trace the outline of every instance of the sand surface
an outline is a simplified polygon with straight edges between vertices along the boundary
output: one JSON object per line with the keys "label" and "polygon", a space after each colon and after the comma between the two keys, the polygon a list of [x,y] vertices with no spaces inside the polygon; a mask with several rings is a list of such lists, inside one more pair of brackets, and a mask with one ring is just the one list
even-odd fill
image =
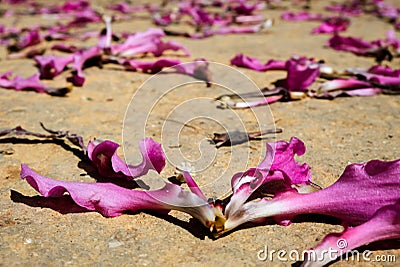
{"label": "sand surface", "polygon": [[[172,212],[167,216],[153,215],[146,213],[128,214],[114,218],[106,218],[96,212],[69,212],[63,214],[51,208],[19,175],[21,163],[27,164],[40,174],[60,180],[95,182],[87,165],[69,147],[33,138],[0,138],[0,266],[65,266],[107,266],[111,265],[132,266],[223,266],[287,266],[294,262],[259,261],[256,253],[266,247],[271,250],[305,250],[318,244],[326,234],[343,230],[339,225],[313,219],[288,226],[268,225],[237,230],[222,238],[213,240],[200,224],[182,213]],[[375,159],[393,160],[399,157],[400,132],[400,96],[380,95],[371,97],[340,98],[333,100],[304,99],[300,101],[272,104],[270,108],[277,127],[284,130],[274,138],[287,141],[293,136],[300,138],[307,145],[307,153],[298,160],[311,165],[314,182],[324,187],[329,186],[339,177],[346,165]],[[121,144],[124,116],[133,94],[151,75],[142,73],[122,71],[119,67],[106,65],[101,69],[94,67],[84,70],[86,81],[83,87],[75,89],[65,97],[54,97],[44,94],[0,89],[0,129],[11,128],[20,125],[28,130],[42,132],[39,122],[43,122],[48,128],[65,130],[82,135],[86,141],[96,138],[109,139]],[[191,56],[185,57],[179,53],[167,52],[167,56],[187,62],[199,58],[229,65],[230,59],[239,53],[258,58],[263,62],[272,59],[287,60],[293,53],[324,60],[338,71],[348,67],[371,67],[375,61],[371,58],[359,57],[350,53],[335,51],[324,46],[330,35],[311,35],[310,32],[319,22],[287,22],[280,19],[281,10],[265,10],[260,12],[275,21],[273,27],[260,33],[214,36],[200,41],[177,37],[165,37],[183,44],[192,52]],[[226,170],[232,153],[229,147],[217,149],[203,140],[222,130],[217,123],[201,119],[188,122],[192,127],[182,127],[181,135],[160,136],[160,130],[168,112],[183,101],[202,97],[215,98],[225,92],[217,86],[206,87],[202,82],[162,99],[157,111],[148,121],[146,135],[162,142],[167,151],[178,145],[187,159],[194,160],[200,156],[199,145],[216,158],[206,170],[196,173],[195,178],[201,185],[207,184]],[[351,25],[344,35],[374,40],[384,37],[391,25],[369,14],[351,18]],[[243,158],[234,172],[258,165],[265,141],[253,141],[234,147]],[[32,59],[6,60],[6,48],[1,47],[0,73],[11,70],[17,74],[27,77],[37,72]],[[153,25],[147,16],[117,23],[112,25],[116,32],[133,32],[145,30]],[[262,88],[285,76],[283,72],[260,73],[237,68]],[[17,26],[56,23],[50,18],[31,16],[18,18]],[[248,110],[237,110],[249,130],[257,130]],[[400,260],[400,250],[392,249],[380,250],[385,242],[373,250],[373,255],[395,255]],[[383,264],[349,261],[340,261],[332,266],[379,266]],[[165,179],[174,175],[174,166],[170,163],[160,176]],[[65,85],[66,73],[47,83],[54,85]],[[393,68],[400,68],[399,58],[386,63]],[[311,12],[322,11],[323,3],[314,3]],[[139,111],[147,107],[148,103],[144,101],[134,108]],[[103,24],[89,24],[88,29],[101,29]],[[94,39],[78,44],[85,47],[94,44]],[[206,194],[213,196],[224,190],[213,192],[208,186]],[[0,22],[10,26],[11,19],[1,18]],[[138,125],[137,133],[142,135],[143,125]],[[194,101],[193,110],[203,110]],[[384,266],[396,266],[394,262]],[[218,106],[210,100],[209,105]]]}

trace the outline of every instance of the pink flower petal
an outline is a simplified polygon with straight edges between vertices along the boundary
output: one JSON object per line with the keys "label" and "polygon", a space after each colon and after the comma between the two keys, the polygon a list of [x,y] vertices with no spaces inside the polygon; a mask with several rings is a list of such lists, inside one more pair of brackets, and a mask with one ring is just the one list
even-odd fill
{"label": "pink flower petal", "polygon": [[81,86],[84,84],[85,78],[83,72],[83,68],[85,63],[90,59],[101,56],[101,48],[97,47],[98,46],[94,46],[86,50],[82,50],[74,53],[73,56],[73,63],[71,67],[77,72],[74,75],[68,79],[71,82],[76,86]]}
{"label": "pink flower petal", "polygon": [[233,191],[233,195],[226,208],[225,214],[228,217],[236,212],[250,196],[253,193],[262,185],[268,182],[276,180],[282,180],[288,189],[293,184],[306,184],[311,182],[311,176],[310,167],[306,164],[299,164],[294,159],[295,155],[300,156],[304,154],[306,149],[304,143],[300,140],[294,137],[289,142],[281,141],[274,143],[267,143],[267,153],[264,159],[257,168],[251,169],[243,173],[239,173],[234,175],[231,182]]}
{"label": "pink flower petal", "polygon": [[346,31],[348,27],[350,24],[350,20],[346,18],[342,17],[333,17],[327,19],[321,23],[318,27],[313,29],[311,33],[314,34],[329,33]]}
{"label": "pink flower petal", "polygon": [[23,78],[23,77],[17,75],[11,81],[10,77],[12,74],[12,72],[5,72],[7,73],[3,73],[0,77],[0,87],[17,90],[18,91],[29,89],[35,90],[37,92],[41,93],[45,93],[47,89],[47,86],[41,83],[39,79],[39,74],[35,74],[27,78]]}
{"label": "pink flower petal", "polygon": [[88,143],[87,150],[89,159],[91,160],[96,167],[100,175],[107,177],[124,177],[129,179],[133,179],[147,174],[149,170],[153,169],[159,173],[160,173],[165,166],[166,163],[165,156],[160,144],[150,138],[146,138],[139,143],[142,159],[142,163],[136,166],[127,165],[117,154],[118,144],[108,140],[99,143],[96,141]]}
{"label": "pink flower petal", "polygon": [[319,64],[312,59],[308,59],[304,57],[294,57],[286,62],[287,77],[282,83],[283,87],[290,91],[304,91],[319,77],[320,73],[320,68]]}
{"label": "pink flower petal", "polygon": [[123,44],[117,44],[111,46],[111,53],[114,55],[118,55],[126,57],[146,53],[151,53],[156,56],[160,56],[167,50],[171,50],[175,51],[182,50],[186,55],[190,55],[190,52],[184,47],[178,43],[173,41],[164,42],[160,39],[165,35],[164,30],[152,28],[144,32],[138,32],[133,35],[130,35]]}
{"label": "pink flower petal", "polygon": [[85,209],[92,211],[97,211],[106,217],[113,217],[122,215],[125,211],[137,212],[143,210],[165,211],[174,210],[179,210],[187,213],[198,219],[207,227],[212,226],[214,221],[214,208],[195,194],[186,191],[179,186],[172,184],[166,184],[164,188],[157,190],[150,191],[132,190],[121,187],[111,183],[93,183],[75,182],[59,181],[44,177],[37,174],[27,166],[23,164],[21,167],[21,178],[26,180],[32,187],[45,197],[60,197],[64,195],[64,192],[68,192],[74,202]]}
{"label": "pink flower petal", "polygon": [[283,61],[277,60],[269,60],[267,63],[263,64],[256,58],[252,58],[244,55],[243,54],[239,54],[230,60],[232,61],[230,61],[232,65],[251,69],[258,71],[279,70],[285,70],[285,64],[287,64]]}
{"label": "pink flower petal", "polygon": [[301,214],[322,214],[332,216],[340,219],[352,227],[363,223],[367,221],[373,216],[376,211],[385,206],[395,204],[399,198],[399,194],[398,189],[400,185],[400,159],[390,162],[386,162],[375,160],[360,164],[354,164],[347,166],[344,172],[338,180],[332,185],[322,190],[313,193],[299,194],[296,189],[277,194],[272,200],[264,199],[257,201],[252,201],[243,205],[234,213],[230,213],[225,225],[226,230],[232,229],[245,222],[267,217],[289,220],[295,216]]}
{"label": "pink flower petal", "polygon": [[[372,242],[383,240],[394,239],[400,238],[400,200],[395,203],[396,204],[384,206],[375,212],[371,219],[361,225],[354,227],[348,227],[343,233],[332,233],[326,236],[320,244],[316,248],[309,251],[308,256],[302,266],[311,267],[324,266],[347,252]],[[336,251],[332,255],[328,256],[325,251]]]}
{"label": "pink flower petal", "polygon": [[37,62],[36,63],[39,68],[40,76],[41,79],[51,79],[55,77],[61,73],[66,67],[66,66],[74,61],[74,56],[72,55],[64,56],[48,55],[44,55],[42,56],[37,56],[33,59]]}

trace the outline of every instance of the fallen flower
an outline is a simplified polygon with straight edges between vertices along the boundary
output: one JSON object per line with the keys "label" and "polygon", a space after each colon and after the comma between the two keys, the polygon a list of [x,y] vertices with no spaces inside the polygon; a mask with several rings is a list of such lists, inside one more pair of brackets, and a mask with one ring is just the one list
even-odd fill
{"label": "fallen flower", "polygon": [[[348,227],[341,233],[332,233],[326,236],[320,244],[316,248],[309,251],[302,266],[307,267],[314,267],[323,266],[349,252],[351,253],[352,250],[366,244],[377,241],[400,238],[400,198],[395,204],[384,206],[375,212],[371,219],[361,225],[354,227]],[[332,254],[326,254],[327,251],[332,251],[337,252]]]}
{"label": "fallen flower", "polygon": [[52,79],[56,76],[63,72],[66,67],[66,66],[74,61],[74,55],[70,54],[72,55],[65,56],[49,55],[43,55],[34,57],[34,59],[39,69],[41,79]]}
{"label": "fallen flower", "polygon": [[101,50],[98,46],[94,46],[86,50],[82,50],[78,51],[73,54],[73,63],[71,67],[76,71],[74,72],[72,76],[68,78],[68,81],[72,82],[73,85],[78,86],[82,86],[85,80],[84,74],[83,73],[83,69],[85,64],[88,60],[96,58],[99,58],[98,62],[100,62],[100,58],[102,54]]}
{"label": "fallen flower", "polygon": [[329,33],[346,31],[350,24],[350,20],[348,18],[342,17],[332,17],[325,19],[320,25],[312,30],[311,33],[314,34]]}
{"label": "fallen flower", "polygon": [[126,211],[136,212],[144,210],[152,210],[157,212],[164,211],[177,210],[188,213],[199,220],[204,225],[209,228],[214,224],[214,208],[203,199],[191,192],[186,191],[180,186],[168,183],[161,189],[148,191],[127,189],[116,185],[112,183],[98,183],[58,181],[37,174],[27,166],[23,164],[21,166],[21,178],[26,180],[32,187],[45,197],[60,197],[64,195],[64,192],[68,192],[74,202],[80,206],[90,211],[97,211],[106,217],[113,217],[122,215]]}
{"label": "fallen flower", "polygon": [[289,143],[282,141],[270,143],[267,143],[267,147],[265,159],[261,162],[257,168],[250,169],[243,173],[238,173],[233,176],[231,182],[233,194],[225,210],[225,214],[228,219],[237,216],[236,213],[240,213],[246,204],[243,205],[254,192],[261,186],[269,182],[280,180],[284,183],[284,187],[279,189],[283,191],[273,192],[277,194],[292,190],[291,186],[294,184],[309,184],[311,181],[311,176],[310,167],[306,164],[300,164],[294,160],[295,155],[302,156],[306,150],[304,143],[300,140],[294,137],[292,137]]}
{"label": "fallen flower", "polygon": [[199,58],[191,62],[174,66],[173,69],[174,69],[179,73],[191,76],[195,78],[206,82],[207,86],[207,87],[211,86],[212,78],[212,74],[210,70],[209,69],[209,64],[207,60],[203,58]]}
{"label": "fallen flower", "polygon": [[39,30],[35,29],[30,29],[30,30],[24,33],[22,32],[15,36],[16,40],[16,42],[8,46],[7,48],[9,52],[17,52],[22,50],[27,47],[35,45],[40,43],[41,41]]}
{"label": "fallen flower", "polygon": [[320,73],[320,62],[316,62],[315,60],[311,58],[309,59],[305,57],[294,56],[287,61],[285,67],[287,71],[287,76],[285,79],[278,81],[277,85],[283,87],[289,91],[294,91],[303,92],[319,77]]}
{"label": "fallen flower", "polygon": [[129,57],[140,54],[147,53],[151,53],[155,56],[160,56],[167,50],[171,50],[175,51],[182,50],[187,56],[191,54],[187,49],[178,43],[173,41],[164,42],[160,39],[166,35],[162,29],[151,28],[144,32],[138,32],[132,35],[129,35],[123,44],[117,44],[110,46],[111,54],[117,56]]}
{"label": "fallen flower", "polygon": [[96,167],[100,175],[107,177],[124,177],[128,179],[132,179],[147,174],[149,170],[153,169],[160,173],[164,167],[166,163],[165,155],[161,147],[161,145],[150,138],[146,138],[140,142],[140,150],[142,157],[142,163],[136,166],[132,166],[127,164],[118,156],[117,151],[119,145],[116,143],[108,140],[99,142],[98,140],[89,142],[87,148],[87,153],[88,157]]}
{"label": "fallen flower", "polygon": [[139,61],[135,59],[129,59],[113,57],[107,57],[109,58],[105,58],[105,63],[109,62],[112,63],[116,63],[124,67],[126,69],[124,70],[132,71],[136,71],[140,70],[144,73],[156,73],[160,72],[163,68],[166,68],[174,66],[178,64],[182,64],[180,60],[172,59],[168,59],[166,58],[157,60],[152,62],[144,61]]}
{"label": "fallen flower", "polygon": [[258,201],[251,201],[238,208],[234,213],[230,212],[225,225],[225,231],[228,231],[246,222],[268,217],[273,217],[279,220],[290,220],[297,215],[304,214],[320,214],[332,216],[340,219],[349,226],[356,226],[368,221],[379,209],[385,206],[395,204],[399,199],[399,191],[400,159],[389,162],[386,162],[377,160],[373,160],[366,163],[348,165],[339,179],[332,185],[322,190],[311,193],[301,194],[295,189],[276,194],[272,199],[268,199],[264,198]]}
{"label": "fallen flower", "polygon": [[287,70],[287,76],[285,79],[279,80],[274,84],[278,87],[282,87],[288,91],[293,91],[304,92],[315,80],[320,74],[320,68],[323,64],[321,62],[317,62],[311,58],[302,57],[295,55],[290,59],[285,62],[277,60],[270,60],[265,64],[260,63],[258,59],[245,56],[242,54],[240,54],[231,59],[231,64],[237,66],[248,68],[259,71],[276,70]]}
{"label": "fallen flower", "polygon": [[269,60],[267,63],[263,64],[256,58],[249,57],[242,54],[238,54],[233,58],[231,59],[230,64],[235,66],[247,68],[258,71],[279,70],[285,70],[285,64],[287,64],[283,61],[277,60]]}
{"label": "fallen flower", "polygon": [[325,7],[326,10],[334,12],[339,12],[339,14],[349,16],[358,16],[362,14],[363,13],[362,4],[364,2],[357,0],[353,1],[351,1],[347,3],[341,4],[329,5]]}
{"label": "fallen flower", "polygon": [[68,93],[72,89],[67,87],[59,88],[51,87],[41,83],[39,78],[39,74],[34,74],[28,78],[24,78],[18,75],[11,79],[12,73],[13,72],[9,71],[0,75],[0,87],[8,89],[13,89],[17,91],[26,90],[33,90],[39,93],[46,93],[52,95],[63,96]]}
{"label": "fallen flower", "polygon": [[341,95],[354,96],[370,96],[378,94],[382,92],[381,88],[376,88],[370,83],[366,81],[362,81],[352,78],[347,79],[335,79],[322,83],[318,90],[315,92],[310,93],[311,96],[319,98],[334,98]]}
{"label": "fallen flower", "polygon": [[349,37],[343,37],[335,33],[327,42],[327,46],[339,51],[346,51],[354,53],[354,54],[362,56],[375,57],[377,62],[382,62],[380,61],[386,60],[390,61],[394,57],[388,49],[388,46],[392,44],[389,42],[386,43],[379,40],[369,42],[359,38]]}

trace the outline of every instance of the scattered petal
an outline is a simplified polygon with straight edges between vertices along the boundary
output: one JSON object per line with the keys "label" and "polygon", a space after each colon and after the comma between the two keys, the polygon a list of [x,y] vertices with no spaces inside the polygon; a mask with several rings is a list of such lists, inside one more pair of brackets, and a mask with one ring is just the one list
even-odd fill
{"label": "scattered petal", "polygon": [[21,167],[21,178],[26,180],[33,188],[46,198],[51,197],[62,197],[67,191],[75,203],[84,208],[91,211],[97,211],[106,217],[113,217],[122,215],[125,211],[137,212],[143,210],[163,211],[178,210],[185,212],[196,218],[208,228],[214,223],[214,210],[212,206],[195,194],[186,191],[179,186],[172,184],[166,184],[164,188],[157,190],[150,191],[132,190],[120,187],[112,183],[91,183],[77,182],[57,181],[37,174],[27,166],[23,164]]}
{"label": "scattered petal", "polygon": [[[400,238],[400,199],[395,204],[384,206],[375,212],[371,219],[361,225],[354,227],[348,227],[343,233],[332,233],[326,236],[320,244],[314,249],[310,250],[303,265],[305,267],[311,267],[324,266],[344,254],[363,245],[376,241]],[[327,254],[323,255],[327,251],[337,251],[333,255],[327,256]]]}

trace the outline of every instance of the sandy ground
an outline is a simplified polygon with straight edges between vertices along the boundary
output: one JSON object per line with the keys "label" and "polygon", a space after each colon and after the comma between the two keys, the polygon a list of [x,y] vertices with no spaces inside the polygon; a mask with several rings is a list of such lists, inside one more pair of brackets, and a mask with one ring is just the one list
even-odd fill
{"label": "sandy ground", "polygon": [[[44,265],[53,266],[106,266],[110,265],[133,266],[201,266],[210,265],[287,266],[294,262],[259,261],[256,253],[265,248],[303,251],[316,245],[328,233],[343,230],[340,225],[313,218],[287,226],[269,225],[237,230],[219,240],[212,240],[199,223],[178,212],[172,212],[167,216],[152,215],[147,213],[129,214],[114,218],[105,218],[95,212],[61,214],[48,206],[27,183],[19,178],[20,164],[25,163],[42,175],[68,181],[95,181],[79,158],[66,146],[30,138],[0,138],[0,266]],[[364,98],[339,98],[334,101],[311,99],[285,103],[276,103],[270,106],[276,125],[284,130],[275,138],[286,140],[295,135],[306,143],[307,153],[298,160],[308,163],[312,168],[314,182],[324,187],[333,183],[349,163],[365,162],[373,159],[393,160],[399,157],[400,129],[400,100],[398,96],[381,95]],[[121,71],[106,65],[102,70],[95,67],[84,70],[87,81],[82,88],[76,88],[66,97],[57,97],[31,92],[18,92],[0,89],[0,129],[22,126],[33,131],[40,131],[40,121],[50,128],[67,130],[82,135],[86,141],[95,137],[121,142],[124,115],[133,94],[151,75],[141,73]],[[276,21],[272,28],[261,33],[217,36],[201,40],[166,37],[181,43],[191,51],[191,57],[177,57],[185,62],[202,57],[208,60],[229,65],[229,60],[239,52],[265,61],[271,59],[288,59],[293,53],[324,60],[335,69],[350,67],[370,67],[375,62],[370,58],[358,57],[350,53],[333,51],[324,47],[329,35],[309,35],[318,22],[286,22],[279,19],[282,10],[269,10],[261,12]],[[198,157],[198,142],[219,130],[217,124],[201,120],[191,122],[193,128],[182,127],[181,137],[164,137],[163,142],[175,142],[189,159]],[[222,90],[216,86],[208,88],[201,83],[173,97],[167,98],[157,114],[147,122],[151,125],[161,125],[170,109],[185,99],[220,96]],[[383,38],[390,25],[374,17],[366,15],[351,19],[352,24],[345,35],[360,37],[370,40]],[[213,166],[195,176],[200,184],[224,171],[231,154],[230,148],[215,149],[211,144],[205,144],[204,149],[217,155]],[[26,78],[37,71],[31,59],[6,60],[6,49],[1,47],[0,73],[10,70]],[[261,88],[284,76],[281,72],[258,73],[250,70],[239,69]],[[114,31],[140,31],[152,26],[147,18],[113,24]],[[366,248],[373,250],[373,255],[395,255],[400,260],[400,250],[383,244]],[[264,143],[254,141],[236,147],[255,154],[260,153]],[[395,263],[375,263],[340,261],[332,266],[375,265],[395,266]],[[42,23],[44,19],[40,17],[21,17],[18,26]],[[160,142],[160,127],[149,128],[148,135]],[[174,175],[174,169],[170,163],[161,174],[164,179]],[[236,111],[244,116],[249,128],[253,127],[249,110]],[[256,166],[259,159],[250,155],[247,168]],[[64,84],[66,75],[62,75],[50,84]],[[400,69],[400,61],[396,59],[389,66]],[[312,11],[321,11],[320,6],[314,5]],[[78,45],[92,45],[93,40]],[[94,29],[103,25],[90,25]],[[1,23],[11,23],[2,18]]]}

